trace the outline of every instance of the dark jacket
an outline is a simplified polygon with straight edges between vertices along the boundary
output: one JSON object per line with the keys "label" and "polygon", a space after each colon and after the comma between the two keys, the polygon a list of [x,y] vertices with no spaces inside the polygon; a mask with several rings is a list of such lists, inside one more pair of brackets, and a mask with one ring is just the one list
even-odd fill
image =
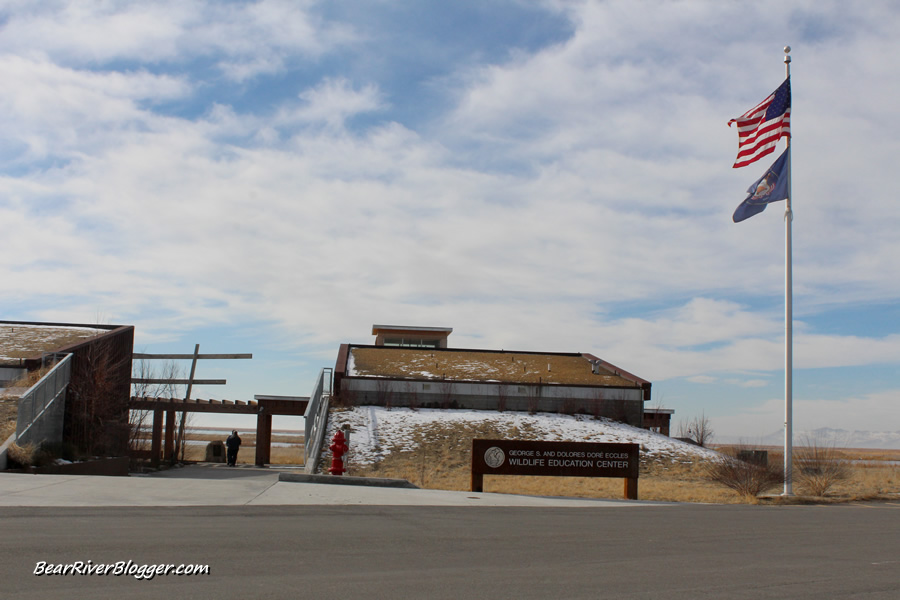
{"label": "dark jacket", "polygon": [[231,434],[227,439],[225,443],[228,448],[235,450],[241,445],[241,438],[235,434]]}

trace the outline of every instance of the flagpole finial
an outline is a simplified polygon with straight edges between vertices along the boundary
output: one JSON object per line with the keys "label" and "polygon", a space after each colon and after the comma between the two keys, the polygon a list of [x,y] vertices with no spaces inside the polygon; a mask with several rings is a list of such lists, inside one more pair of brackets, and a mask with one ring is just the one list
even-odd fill
{"label": "flagpole finial", "polygon": [[784,58],[784,62],[786,63],[790,63],[791,61],[791,57],[789,53],[791,52],[791,47],[789,46],[785,46],[784,48],[784,52],[786,56]]}

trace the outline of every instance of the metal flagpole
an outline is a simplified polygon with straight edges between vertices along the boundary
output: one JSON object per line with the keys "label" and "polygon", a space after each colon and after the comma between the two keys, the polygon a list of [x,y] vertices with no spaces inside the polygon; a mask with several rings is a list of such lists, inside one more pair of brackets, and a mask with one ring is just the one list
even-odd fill
{"label": "metal flagpole", "polygon": [[[785,243],[786,258],[785,281],[785,427],[784,450],[784,496],[792,496],[792,348],[792,249],[791,228],[793,216],[791,205],[792,198],[791,189],[792,170],[791,159],[791,138],[787,138],[788,154],[788,192],[784,217],[786,234]],[[790,77],[791,50],[790,46],[784,46],[785,60],[786,78]]]}

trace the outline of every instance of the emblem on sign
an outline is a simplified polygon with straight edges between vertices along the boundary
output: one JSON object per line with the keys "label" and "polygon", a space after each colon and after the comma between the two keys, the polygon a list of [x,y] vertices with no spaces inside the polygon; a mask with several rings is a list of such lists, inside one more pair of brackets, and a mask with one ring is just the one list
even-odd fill
{"label": "emblem on sign", "polygon": [[494,446],[486,450],[484,457],[485,463],[492,468],[498,468],[505,462],[505,453],[501,448]]}

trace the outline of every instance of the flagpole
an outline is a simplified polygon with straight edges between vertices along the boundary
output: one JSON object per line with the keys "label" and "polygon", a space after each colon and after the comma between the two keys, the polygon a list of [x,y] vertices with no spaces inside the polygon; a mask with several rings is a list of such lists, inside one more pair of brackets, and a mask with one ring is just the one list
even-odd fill
{"label": "flagpole", "polygon": [[[792,138],[787,138],[788,156],[788,192],[784,217],[786,234],[785,243],[785,339],[785,427],[784,450],[784,496],[793,496],[792,485],[792,247],[791,228],[793,216],[791,205],[792,200],[791,187],[792,171],[790,146]],[[790,46],[784,46],[785,60],[786,79],[790,77],[791,50]]]}

